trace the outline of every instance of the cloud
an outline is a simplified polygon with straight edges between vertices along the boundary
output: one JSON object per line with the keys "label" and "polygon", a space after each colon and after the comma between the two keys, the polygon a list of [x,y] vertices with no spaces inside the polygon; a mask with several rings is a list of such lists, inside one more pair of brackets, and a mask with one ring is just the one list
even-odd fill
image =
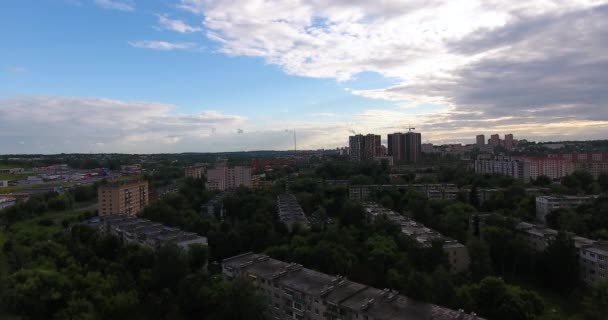
{"label": "cloud", "polygon": [[[155,152],[168,151],[178,147],[184,150],[200,150],[196,143],[203,145],[210,136],[211,128],[219,128],[216,133],[224,135],[234,132],[246,120],[243,116],[225,114],[221,112],[211,110],[195,113],[178,113],[174,105],[152,102],[126,101],[98,98],[58,97],[47,96],[23,96],[10,99],[0,100],[0,143],[3,147],[3,153],[14,152],[80,152],[103,145],[106,151],[135,152]],[[191,141],[190,145],[171,146],[183,141]],[[40,150],[31,150],[33,145],[38,145]],[[70,141],[61,147],[58,142]],[[15,140],[24,142],[15,146]]]}
{"label": "cloud", "polygon": [[135,4],[133,0],[94,0],[94,3],[102,8],[123,11],[134,11],[135,9]]}
{"label": "cloud", "polygon": [[181,33],[187,33],[198,32],[202,30],[202,28],[198,27],[191,26],[181,20],[177,19],[170,19],[165,15],[158,15],[159,21],[159,25],[162,29],[175,31]]}
{"label": "cloud", "polygon": [[138,48],[159,50],[166,51],[192,49],[197,45],[195,43],[187,42],[178,42],[156,41],[152,41],[144,40],[142,41],[133,41],[128,43],[133,47]]}
{"label": "cloud", "polygon": [[[355,79],[359,73],[372,72],[398,81],[398,85],[383,88],[348,90],[353,94],[373,99],[393,101],[396,109],[368,110],[353,117],[365,129],[382,131],[407,127],[407,123],[430,131],[425,136],[441,141],[457,139],[482,131],[489,132],[507,130],[532,138],[545,139],[605,137],[608,132],[608,91],[604,88],[608,80],[608,6],[605,1],[583,0],[548,1],[538,0],[524,2],[505,0],[481,1],[416,0],[405,2],[398,0],[374,1],[310,1],[298,0],[280,1],[234,0],[227,2],[200,0],[181,0],[180,7],[203,17],[207,37],[218,44],[219,51],[227,55],[259,57],[293,75],[317,78],[331,78],[340,81]],[[579,130],[583,125],[590,130]]]}
{"label": "cloud", "polygon": [[10,65],[6,67],[9,72],[19,74],[27,73],[30,71],[26,67],[14,65]]}

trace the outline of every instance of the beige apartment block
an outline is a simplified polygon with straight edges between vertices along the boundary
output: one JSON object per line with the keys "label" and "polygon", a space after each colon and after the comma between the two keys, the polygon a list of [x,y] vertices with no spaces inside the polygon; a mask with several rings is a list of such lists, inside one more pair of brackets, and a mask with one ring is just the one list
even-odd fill
{"label": "beige apartment block", "polygon": [[105,216],[122,214],[125,215],[137,215],[147,205],[149,200],[148,195],[148,181],[121,181],[119,182],[112,182],[107,185],[101,186],[98,189],[98,208],[99,216]]}

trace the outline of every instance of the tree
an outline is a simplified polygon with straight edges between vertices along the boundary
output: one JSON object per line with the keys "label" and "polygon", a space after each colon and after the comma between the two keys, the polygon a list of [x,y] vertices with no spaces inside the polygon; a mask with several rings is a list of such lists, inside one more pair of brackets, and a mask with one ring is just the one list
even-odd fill
{"label": "tree", "polygon": [[492,263],[489,252],[489,248],[483,241],[476,238],[471,238],[467,244],[468,251],[470,256],[470,265],[469,267],[472,278],[474,281],[478,281],[482,279],[491,274],[492,270]]}
{"label": "tree", "polygon": [[208,246],[200,244],[194,244],[189,247],[188,252],[188,257],[190,268],[190,270],[195,271],[199,270],[204,267],[207,263],[208,257],[209,255],[208,250]]}
{"label": "tree", "polygon": [[592,287],[590,294],[584,298],[583,302],[585,319],[590,320],[604,320],[608,314],[608,281],[604,281]]}
{"label": "tree", "polygon": [[551,185],[552,181],[548,176],[542,175],[540,176],[539,176],[534,180],[533,184],[537,186],[544,187]]}
{"label": "tree", "polygon": [[603,192],[608,192],[608,173],[603,173],[599,175],[598,179],[598,183],[600,187]]}
{"label": "tree", "polygon": [[70,292],[70,282],[65,276],[56,271],[36,269],[23,269],[10,276],[8,280],[7,289],[4,294],[4,298],[9,310],[15,312],[24,317],[31,319],[46,319],[67,305],[68,296]]}
{"label": "tree", "polygon": [[236,278],[234,281],[225,282],[221,287],[219,310],[215,319],[246,320],[266,320],[266,310],[268,303],[256,291],[254,286],[245,280]]}

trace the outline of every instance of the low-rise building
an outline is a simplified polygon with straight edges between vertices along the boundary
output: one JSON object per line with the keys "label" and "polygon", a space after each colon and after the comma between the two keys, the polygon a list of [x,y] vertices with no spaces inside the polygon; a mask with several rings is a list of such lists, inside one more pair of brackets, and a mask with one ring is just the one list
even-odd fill
{"label": "low-rise building", "polygon": [[299,224],[303,227],[308,228],[310,225],[309,221],[294,195],[285,193],[287,194],[282,194],[277,197],[277,204],[279,220],[285,224],[290,232],[291,232],[295,224]]}
{"label": "low-rise building", "polygon": [[326,319],[395,320],[407,319],[412,320],[481,320],[473,313],[467,314],[462,310],[457,311],[431,304],[416,301],[401,295],[395,291],[387,289],[382,290],[351,281],[343,277],[330,275],[306,268],[299,264],[289,263],[252,253],[245,253],[222,261],[222,270],[224,277],[228,279],[241,278],[252,282],[263,296],[268,304],[269,319],[304,319],[317,320]]}
{"label": "low-rise building", "polygon": [[383,214],[393,223],[400,227],[402,232],[419,243],[423,247],[430,247],[434,241],[441,242],[450,264],[452,272],[462,272],[468,269],[470,262],[470,258],[467,247],[455,240],[445,236],[436,231],[429,228],[415,221],[403,216],[398,213],[383,207],[377,204],[368,203],[365,207],[368,217],[372,221]]}
{"label": "low-rise building", "polygon": [[0,180],[0,188],[5,188],[9,186],[9,181],[7,180]]}
{"label": "low-rise building", "polygon": [[357,201],[365,201],[370,200],[375,192],[383,190],[397,190],[402,191],[413,190],[426,196],[431,200],[452,200],[456,199],[460,190],[458,188],[455,184],[392,184],[388,185],[349,185],[349,199]]}
{"label": "low-rise building", "polygon": [[225,211],[224,206],[224,198],[226,197],[226,193],[219,193],[213,198],[201,206],[201,213],[205,215],[219,219],[223,219]]}
{"label": "low-rise building", "polygon": [[21,174],[25,171],[24,170],[23,168],[0,168],[0,174],[8,174],[12,175],[17,174]]}
{"label": "low-rise building", "polygon": [[[572,238],[579,257],[580,275],[580,279],[588,285],[593,285],[603,281],[608,280],[608,242],[602,241],[598,241],[578,236],[572,234]],[[517,228],[527,236],[529,246],[534,250],[538,252],[544,251],[556,237],[559,231],[542,226],[524,222],[517,224]]]}
{"label": "low-rise building", "polygon": [[0,210],[12,206],[16,204],[16,198],[12,197],[2,197],[4,198],[0,198]]}
{"label": "low-rise building", "polygon": [[196,233],[186,232],[176,228],[168,227],[158,223],[128,215],[113,215],[115,216],[97,217],[88,220],[85,224],[92,226],[105,233],[111,234],[116,236],[126,243],[134,243],[156,249],[168,244],[174,244],[183,249],[187,250],[191,245],[196,244],[207,245],[207,238],[199,236]]}
{"label": "low-rise building", "polygon": [[592,202],[598,196],[568,196],[563,195],[559,196],[536,196],[536,214],[537,220],[543,223],[546,223],[546,216],[552,212],[559,209],[568,208],[575,208],[583,204],[587,204]]}

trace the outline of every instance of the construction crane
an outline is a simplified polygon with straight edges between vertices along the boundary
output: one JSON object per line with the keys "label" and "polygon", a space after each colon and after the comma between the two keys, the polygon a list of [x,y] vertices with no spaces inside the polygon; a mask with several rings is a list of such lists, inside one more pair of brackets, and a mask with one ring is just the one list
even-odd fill
{"label": "construction crane", "polygon": [[408,133],[409,132],[416,129],[417,128],[411,127],[406,128],[408,129]]}

